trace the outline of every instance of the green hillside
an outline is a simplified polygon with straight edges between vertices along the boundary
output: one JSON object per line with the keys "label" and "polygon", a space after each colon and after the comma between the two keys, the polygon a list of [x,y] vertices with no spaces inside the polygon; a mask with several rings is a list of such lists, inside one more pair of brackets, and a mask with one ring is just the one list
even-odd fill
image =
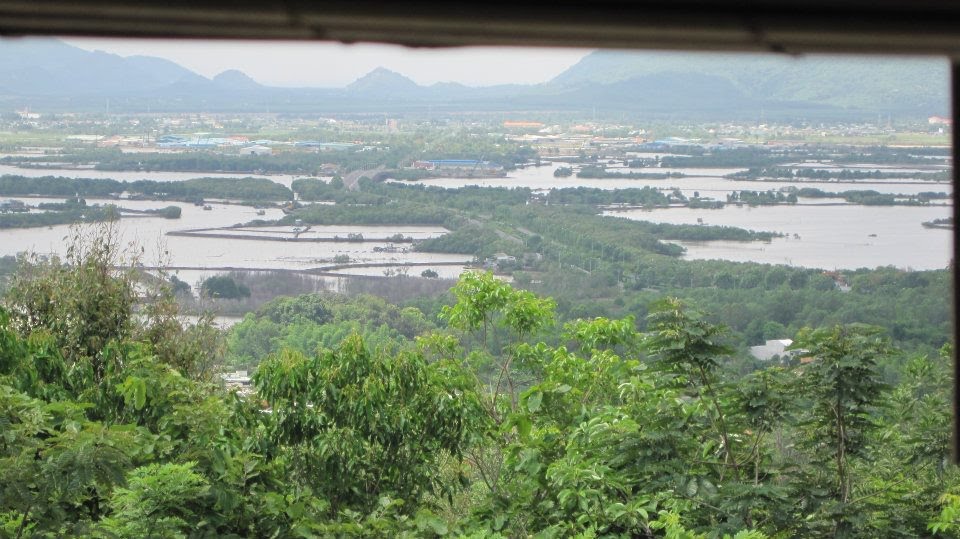
{"label": "green hillside", "polygon": [[821,56],[793,57],[772,55],[653,52],[598,51],[589,55],[553,80],[550,84],[564,89],[596,84],[608,84],[665,73],[710,75],[725,78],[747,97],[758,100],[769,101],[814,103],[848,109],[896,113],[945,114],[948,109],[948,63],[943,59],[846,56]]}

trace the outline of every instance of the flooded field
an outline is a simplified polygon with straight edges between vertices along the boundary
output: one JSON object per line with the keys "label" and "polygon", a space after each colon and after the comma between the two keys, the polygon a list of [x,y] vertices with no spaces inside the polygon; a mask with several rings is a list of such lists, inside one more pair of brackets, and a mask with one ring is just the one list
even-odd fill
{"label": "flooded field", "polygon": [[[333,265],[337,257],[346,257],[351,263],[465,263],[471,256],[404,251],[385,238],[398,233],[419,238],[434,237],[447,231],[438,227],[385,226],[317,227],[318,233],[331,237],[357,232],[375,241],[334,241],[311,243],[291,243],[241,238],[167,236],[168,232],[198,229],[215,229],[258,219],[279,219],[283,213],[277,209],[268,209],[265,216],[258,216],[255,209],[245,206],[212,204],[209,212],[190,204],[149,201],[122,201],[122,206],[134,209],[149,209],[171,205],[182,207],[182,218],[170,220],[152,216],[125,218],[117,224],[121,243],[136,247],[137,253],[142,246],[141,263],[147,266],[164,266],[222,271],[235,268],[308,270]],[[71,228],[68,224],[49,227],[0,230],[0,255],[13,255],[25,251],[43,254],[65,254]],[[266,234],[293,234],[293,227],[269,227]],[[88,199],[88,204],[115,202],[111,200]],[[247,227],[245,234],[251,233]]]}
{"label": "flooded field", "polygon": [[[410,250],[410,241],[436,237],[449,232],[441,227],[417,226],[280,226],[225,228],[259,219],[272,220],[282,217],[280,209],[267,209],[260,216],[254,208],[213,202],[209,211],[187,203],[159,201],[88,199],[88,204],[113,203],[132,210],[158,209],[172,204],[182,208],[182,219],[169,220],[153,216],[126,217],[118,224],[123,243],[143,247],[142,262],[150,267],[163,265],[207,271],[224,271],[231,268],[300,270],[335,268],[336,273],[373,276],[396,271],[394,264],[412,264],[409,275],[419,275],[428,265],[442,277],[457,277],[471,257],[464,255],[421,253]],[[798,205],[754,208],[729,205],[719,210],[676,208],[649,210],[608,209],[608,215],[666,223],[722,225],[789,234],[768,244],[728,242],[684,243],[689,258],[720,258],[830,268],[850,268],[889,265],[906,268],[925,269],[945,267],[950,259],[950,231],[925,229],[920,223],[950,216],[950,207],[946,204],[917,207],[856,206],[839,199],[801,199]],[[628,169],[633,172],[659,173],[678,172],[687,176],[667,179],[594,179],[553,177],[554,171],[562,162],[511,171],[507,177],[490,179],[452,178],[422,180],[415,183],[452,188],[474,185],[497,187],[525,187],[540,191],[560,187],[585,187],[612,189],[649,187],[722,200],[732,191],[811,187],[830,192],[870,189],[887,194],[915,195],[922,192],[951,192],[951,184],[910,178],[848,181],[753,181],[728,179],[723,177],[744,168]],[[64,254],[69,225],[38,228],[0,230],[0,256],[26,251]],[[47,175],[176,181],[205,176],[244,177],[240,174],[221,174],[22,169],[0,164],[0,174]],[[940,165],[910,168],[860,164],[845,168],[912,174],[943,169]],[[58,198],[14,198],[33,205],[43,202],[63,202]],[[289,186],[296,175],[261,176]],[[834,164],[800,163],[796,167],[834,169]],[[199,230],[189,236],[170,235]],[[345,259],[352,267],[342,267]]]}
{"label": "flooded field", "polygon": [[[465,178],[443,178],[419,180],[414,183],[450,188],[456,188],[472,185],[487,187],[523,187],[535,190],[548,190],[552,188],[566,188],[587,187],[607,190],[650,187],[669,192],[678,189],[686,196],[691,197],[698,192],[700,196],[724,200],[729,193],[742,190],[761,191],[791,187],[801,188],[810,187],[833,192],[849,190],[873,190],[887,194],[914,195],[923,192],[949,192],[951,188],[949,182],[938,182],[907,178],[898,179],[843,181],[816,181],[740,180],[726,179],[726,175],[747,170],[743,168],[645,168],[629,169],[630,172],[653,173],[679,172],[687,175],[679,178],[657,179],[634,179],[618,178],[596,179],[578,178],[574,176],[559,178],[553,176],[555,169],[566,164],[557,163],[539,167],[530,167],[509,172],[506,177],[485,179]],[[916,169],[901,169],[905,174]]]}
{"label": "flooded field", "polygon": [[687,248],[686,258],[748,261],[832,269],[850,269],[891,265],[899,268],[938,269],[946,267],[951,257],[952,230],[924,228],[920,223],[950,216],[952,209],[948,206],[915,207],[895,206],[792,206],[740,207],[728,205],[722,210],[700,210],[685,208],[645,210],[608,211],[604,214],[659,223],[690,224],[719,225],[734,226],[748,229],[783,233],[786,237],[773,239],[770,243],[717,241],[703,242],[677,242]]}

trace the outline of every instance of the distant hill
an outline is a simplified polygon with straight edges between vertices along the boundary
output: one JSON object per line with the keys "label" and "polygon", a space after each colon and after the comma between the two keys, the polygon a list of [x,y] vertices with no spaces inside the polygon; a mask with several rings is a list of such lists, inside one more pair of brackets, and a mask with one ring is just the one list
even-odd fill
{"label": "distant hill", "polygon": [[424,88],[418,85],[412,80],[400,74],[382,67],[379,67],[348,85],[345,89],[346,93],[359,97],[397,100],[421,97],[424,92]]}
{"label": "distant hill", "polygon": [[0,110],[29,106],[35,109],[68,110],[157,111],[383,112],[504,111],[585,113],[598,111],[606,117],[709,119],[802,119],[827,120],[875,118],[879,114],[920,116],[948,114],[947,63],[941,60],[820,56],[801,58],[780,56],[658,52],[595,51],[552,80],[543,84],[469,87],[454,82],[422,86],[400,73],[379,67],[341,89],[268,87],[237,70],[227,70],[211,80],[166,59],[144,56],[123,57],[99,51],[89,52],[51,38],[0,39]]}
{"label": "distant hill", "polygon": [[249,76],[238,70],[232,69],[220,73],[211,80],[217,86],[226,89],[237,89],[259,91],[265,88]]}
{"label": "distant hill", "polygon": [[[779,108],[831,108],[837,111],[860,111],[878,113],[944,114],[948,109],[949,66],[946,60],[888,57],[813,56],[795,58],[782,55],[756,55],[704,53],[596,51],[550,81],[549,86],[569,91],[591,89],[633,81],[639,84],[642,79],[667,74],[674,76],[695,74],[716,77],[729,83],[741,96],[773,111]],[[678,84],[664,87],[664,94],[689,93],[682,78],[674,79]]]}
{"label": "distant hill", "polygon": [[135,94],[172,84],[184,78],[200,76],[172,62],[159,58],[136,56],[126,58],[99,51],[89,52],[53,39],[35,38],[5,39],[0,44],[0,92],[5,94],[51,96],[86,96],[90,95],[107,96]]}

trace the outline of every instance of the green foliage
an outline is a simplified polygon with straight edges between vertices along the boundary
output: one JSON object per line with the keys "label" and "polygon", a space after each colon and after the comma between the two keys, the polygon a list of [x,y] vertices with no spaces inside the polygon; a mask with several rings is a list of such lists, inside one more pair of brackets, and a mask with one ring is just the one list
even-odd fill
{"label": "green foliage", "polygon": [[[801,331],[795,340],[807,362],[739,371],[727,343],[736,337],[690,303],[671,298],[643,304],[636,318],[585,317],[554,327],[561,305],[485,274],[466,273],[451,292],[452,304],[439,309],[447,326],[437,330],[418,309],[396,307],[376,298],[315,294],[275,300],[231,330],[231,354],[267,357],[254,374],[254,394],[227,393],[206,380],[217,355],[216,336],[174,323],[177,312],[165,285],[148,293],[137,318],[126,292],[134,277],[111,269],[112,247],[86,247],[66,263],[25,264],[0,315],[0,535],[15,537],[99,536],[104,537],[664,537],[679,538],[850,537],[956,535],[960,473],[947,461],[950,445],[951,353],[897,355],[879,329],[851,324]],[[852,272],[854,294],[908,294],[938,285],[939,273],[914,274],[892,271]],[[711,294],[731,294],[770,275],[734,275],[732,288],[715,288],[716,267],[706,263],[687,279],[709,281]],[[815,276],[784,269],[776,279],[784,305]],[[785,323],[769,319],[769,332],[787,331]],[[729,308],[718,317],[735,320],[738,311]]]}
{"label": "green foliage", "polygon": [[105,179],[78,179],[48,176],[35,178],[11,175],[2,175],[0,179],[0,195],[10,196],[25,195],[41,195],[55,197],[72,197],[76,196],[89,197],[108,197],[112,195],[117,195],[124,191],[124,185],[120,181]]}
{"label": "green foliage", "polygon": [[49,331],[66,360],[76,369],[89,369],[91,375],[97,379],[102,378],[105,368],[102,361],[102,351],[109,342],[129,336],[133,328],[132,309],[135,299],[134,281],[130,273],[117,278],[114,268],[122,265],[114,240],[115,231],[111,225],[87,230],[77,229],[64,262],[56,257],[45,259],[24,259],[20,270],[4,300],[11,314],[11,324],[21,332]]}
{"label": "green foliage", "polygon": [[944,494],[941,498],[942,509],[935,519],[931,521],[927,528],[935,534],[943,534],[955,537],[960,529],[960,496],[953,494]]}
{"label": "green foliage", "polygon": [[[198,178],[176,182],[145,180],[139,180],[130,182],[107,179],[78,179],[58,177],[33,178],[18,176],[1,176],[0,181],[0,195],[38,195],[62,197],[94,197],[107,198],[116,196],[126,191],[132,194],[164,199],[189,200],[208,198],[222,198],[249,201],[283,201],[292,199],[292,192],[284,186],[264,178]],[[174,210],[167,208],[163,215],[172,219]]]}
{"label": "green foliage", "polygon": [[860,508],[852,504],[854,488],[851,466],[855,459],[868,459],[870,434],[877,429],[877,406],[886,387],[879,376],[878,361],[891,352],[879,328],[857,325],[801,331],[794,346],[804,349],[804,353],[813,359],[804,372],[804,392],[810,401],[809,414],[805,421],[807,444],[813,461],[832,472],[819,474],[818,482],[829,493],[819,501],[822,517],[832,518],[833,534],[841,536],[849,535],[855,527]]}
{"label": "green foliage", "polygon": [[578,178],[624,179],[665,179],[685,176],[684,174],[672,172],[658,173],[624,172],[610,171],[598,166],[583,166],[577,173]]}
{"label": "green foliage", "polygon": [[367,344],[375,348],[394,348],[400,343],[424,333],[433,327],[419,310],[411,307],[402,309],[373,296],[358,296],[351,298],[329,294],[309,294],[288,298],[279,298],[262,306],[256,313],[247,315],[243,321],[233,327],[227,339],[227,362],[239,366],[254,366],[271,354],[286,348],[310,355],[322,348],[336,348],[344,338],[354,333],[360,333]]}
{"label": "green foliage", "polygon": [[202,282],[200,287],[201,295],[211,298],[224,299],[237,299],[250,297],[250,289],[241,283],[237,283],[232,277],[224,275],[218,275],[206,279]]}
{"label": "green foliage", "polygon": [[113,205],[95,205],[82,207],[66,208],[60,211],[48,211],[41,213],[9,213],[0,214],[0,228],[25,228],[78,223],[91,223],[115,221],[120,218],[119,209]]}
{"label": "green foliage", "polygon": [[450,217],[449,211],[441,207],[431,206],[409,202],[387,205],[335,205],[317,204],[305,206],[279,221],[283,224],[293,224],[297,219],[305,223],[322,225],[359,224],[374,224],[378,225],[393,224],[443,225]]}
{"label": "green foliage", "polygon": [[175,276],[170,276],[171,291],[176,295],[188,295],[192,294],[192,288],[189,283],[181,280]]}
{"label": "green foliage", "polygon": [[572,204],[607,205],[620,204],[639,205],[651,207],[656,206],[666,206],[669,202],[669,198],[658,189],[646,186],[642,188],[633,188],[608,190],[596,188],[579,187],[559,189],[555,188],[551,189],[548,195],[549,202],[555,204]]}
{"label": "green foliage", "polygon": [[195,463],[188,462],[181,464],[153,464],[132,470],[128,475],[126,486],[115,490],[109,502],[114,514],[103,522],[102,527],[107,534],[122,538],[185,538],[196,530],[204,527],[203,516],[208,509],[204,499],[208,495],[209,486],[204,478],[194,471]]}
{"label": "green foliage", "polygon": [[182,209],[178,206],[168,206],[164,208],[156,211],[162,216],[167,219],[179,219],[182,213]]}
{"label": "green foliage", "polygon": [[161,182],[149,180],[139,180],[128,183],[128,190],[146,196],[164,199],[192,200],[207,198],[224,198],[233,200],[252,201],[283,201],[293,199],[292,192],[284,186],[265,178],[196,178],[187,180],[174,182]]}
{"label": "green foliage", "polygon": [[413,502],[436,488],[436,461],[443,451],[459,457],[470,443],[481,420],[478,401],[467,378],[453,364],[442,362],[429,365],[416,352],[402,351],[392,357],[367,350],[361,338],[356,335],[347,339],[335,350],[325,350],[310,358],[294,352],[282,352],[262,364],[254,377],[258,393],[272,408],[267,428],[274,443],[288,445],[294,464],[300,471],[295,481],[323,495],[335,509],[347,508],[369,512],[381,495],[389,494]]}
{"label": "green foliage", "polygon": [[492,255],[499,244],[499,238],[495,231],[485,227],[473,226],[464,226],[448,234],[418,242],[414,249],[423,252],[469,254],[482,259]]}

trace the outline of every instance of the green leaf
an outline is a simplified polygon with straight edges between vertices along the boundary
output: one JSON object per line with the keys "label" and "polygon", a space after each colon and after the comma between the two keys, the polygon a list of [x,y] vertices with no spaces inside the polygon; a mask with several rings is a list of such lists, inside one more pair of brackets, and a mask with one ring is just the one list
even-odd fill
{"label": "green leaf", "polygon": [[527,416],[518,414],[513,417],[511,421],[516,428],[518,433],[521,438],[525,439],[529,437],[532,427],[532,423]]}
{"label": "green leaf", "polygon": [[537,412],[540,409],[543,397],[543,393],[540,391],[536,391],[528,396],[527,401],[527,407],[530,412],[533,413]]}

